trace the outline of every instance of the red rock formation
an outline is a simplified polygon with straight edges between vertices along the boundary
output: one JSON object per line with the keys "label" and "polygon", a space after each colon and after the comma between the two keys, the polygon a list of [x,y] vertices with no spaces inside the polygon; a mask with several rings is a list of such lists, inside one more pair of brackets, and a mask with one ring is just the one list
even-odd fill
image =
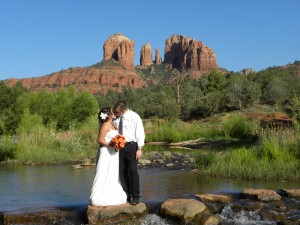
{"label": "red rock formation", "polygon": [[[147,82],[157,82],[144,77],[145,81],[137,74],[134,68],[134,42],[122,34],[118,33],[110,36],[103,45],[104,52],[103,55],[104,58],[102,62],[92,67],[73,68],[50,74],[42,77],[18,79],[9,79],[5,81],[8,86],[13,86],[19,81],[28,89],[34,91],[39,91],[43,89],[50,91],[57,91],[65,87],[72,85],[79,91],[85,89],[94,94],[101,92],[105,93],[110,89],[116,91],[121,91],[124,86],[135,88],[147,87]],[[202,73],[209,72],[213,69],[218,69],[214,52],[199,41],[179,35],[174,35],[166,40],[165,49],[165,62],[171,68],[177,68],[181,70],[189,70],[191,77],[199,78]],[[146,44],[141,51],[141,65],[146,66],[153,64],[150,44]],[[162,60],[158,49],[155,49],[155,64],[161,64]],[[151,74],[155,74],[154,65],[151,69]]]}
{"label": "red rock formation", "polygon": [[159,50],[158,48],[155,48],[155,64],[159,65],[160,63],[161,65],[162,61]]}
{"label": "red rock formation", "polygon": [[197,41],[191,38],[180,35],[174,35],[167,39],[165,44],[164,59],[164,63],[168,63],[170,68],[176,68],[180,70],[191,70],[191,74],[197,76],[197,74],[201,75],[202,73],[209,72],[214,69],[219,69],[216,60],[216,56],[212,49],[205,46],[201,41]]}
{"label": "red rock formation", "polygon": [[147,44],[143,45],[140,52],[140,64],[141,66],[145,66],[152,65],[153,64],[152,59],[152,51],[151,46],[148,42]]}
{"label": "red rock formation", "polygon": [[28,89],[34,91],[40,91],[41,89],[45,89],[49,91],[57,91],[65,87],[72,85],[79,91],[84,89],[88,90],[91,94],[102,93],[106,93],[108,90],[121,91],[123,87],[141,88],[147,86],[146,82],[141,79],[138,74],[134,71],[129,70],[116,63],[108,63],[109,61],[104,63],[104,65],[97,67],[91,67],[81,68],[79,67],[61,71],[45,76],[33,78],[15,79],[10,79],[5,81],[8,86],[14,86],[19,81]]}
{"label": "red rock formation", "polygon": [[134,42],[132,41],[127,37],[120,33],[116,33],[118,34],[111,35],[106,41],[103,46],[103,54],[104,60],[108,60],[112,58],[116,61],[117,61],[126,68],[132,70],[134,70]]}

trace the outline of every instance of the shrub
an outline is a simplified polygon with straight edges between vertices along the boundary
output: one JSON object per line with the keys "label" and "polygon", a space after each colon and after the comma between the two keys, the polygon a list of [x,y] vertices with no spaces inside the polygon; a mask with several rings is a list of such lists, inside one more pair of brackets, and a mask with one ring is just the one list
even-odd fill
{"label": "shrub", "polygon": [[228,120],[222,123],[222,128],[225,136],[229,136],[233,138],[244,139],[249,138],[257,134],[258,129],[258,125],[257,121],[252,120],[252,121],[240,115],[236,114],[235,115],[231,115],[228,119]]}
{"label": "shrub", "polygon": [[210,166],[211,166],[214,160],[215,156],[215,154],[210,151],[208,152],[201,152],[196,155],[196,158],[195,163],[197,168],[203,170],[204,168],[204,170],[208,168]]}
{"label": "shrub", "polygon": [[0,138],[0,161],[3,161],[9,159],[14,159],[16,154],[17,146],[16,142],[15,137],[10,136],[6,135]]}

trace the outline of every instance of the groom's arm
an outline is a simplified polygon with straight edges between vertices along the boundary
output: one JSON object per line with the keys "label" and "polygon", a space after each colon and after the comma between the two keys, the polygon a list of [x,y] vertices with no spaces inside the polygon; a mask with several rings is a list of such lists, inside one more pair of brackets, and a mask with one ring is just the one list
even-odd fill
{"label": "groom's arm", "polygon": [[136,156],[137,159],[142,157],[142,152],[141,150],[144,145],[145,137],[144,127],[141,119],[139,115],[137,113],[136,120],[136,129],[135,133],[138,147],[137,151]]}

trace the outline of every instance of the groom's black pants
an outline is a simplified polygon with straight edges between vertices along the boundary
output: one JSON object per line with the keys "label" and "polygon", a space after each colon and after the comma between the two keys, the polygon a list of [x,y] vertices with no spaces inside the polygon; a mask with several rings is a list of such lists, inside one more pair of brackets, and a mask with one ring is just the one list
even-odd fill
{"label": "groom's black pants", "polygon": [[137,166],[136,153],[138,147],[136,142],[127,142],[124,148],[119,151],[119,172],[121,185],[128,196],[137,197],[141,196],[140,195],[139,182],[139,175],[137,170]]}

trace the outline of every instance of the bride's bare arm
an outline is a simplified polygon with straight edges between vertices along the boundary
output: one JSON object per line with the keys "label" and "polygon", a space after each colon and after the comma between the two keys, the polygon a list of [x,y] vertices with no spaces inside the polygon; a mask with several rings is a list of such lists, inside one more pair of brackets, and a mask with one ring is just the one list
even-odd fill
{"label": "bride's bare arm", "polygon": [[109,142],[105,141],[105,137],[108,131],[109,131],[109,127],[105,124],[103,124],[100,129],[99,132],[98,139],[98,143],[105,146],[109,146]]}

